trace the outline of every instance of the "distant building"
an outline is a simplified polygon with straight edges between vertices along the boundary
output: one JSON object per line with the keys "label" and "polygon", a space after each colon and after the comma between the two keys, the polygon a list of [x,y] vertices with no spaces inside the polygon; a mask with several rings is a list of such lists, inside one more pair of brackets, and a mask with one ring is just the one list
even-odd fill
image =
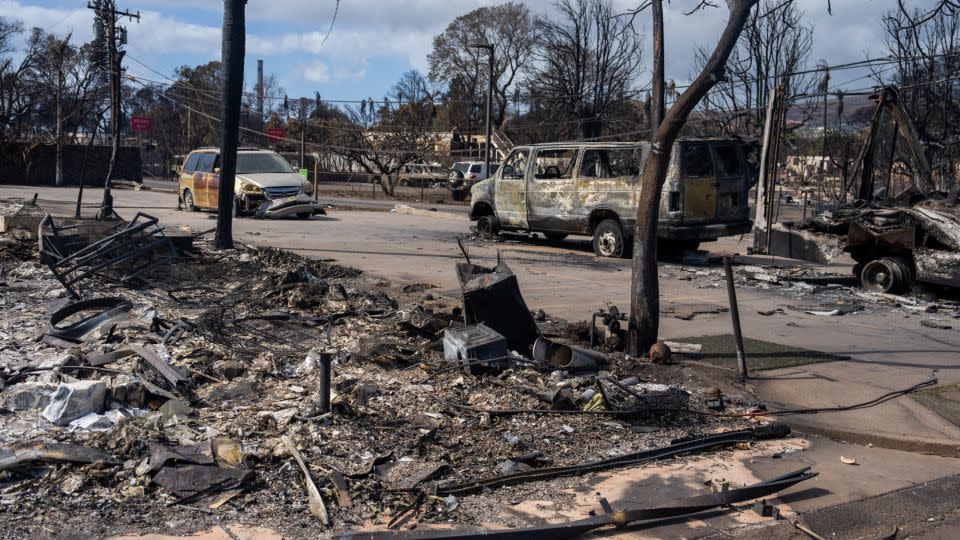
{"label": "distant building", "polygon": [[805,156],[793,155],[787,157],[785,163],[785,169],[788,175],[806,178],[817,176],[820,172],[821,161],[823,162],[824,170],[824,175],[831,176],[836,174],[837,168],[835,164],[829,156]]}

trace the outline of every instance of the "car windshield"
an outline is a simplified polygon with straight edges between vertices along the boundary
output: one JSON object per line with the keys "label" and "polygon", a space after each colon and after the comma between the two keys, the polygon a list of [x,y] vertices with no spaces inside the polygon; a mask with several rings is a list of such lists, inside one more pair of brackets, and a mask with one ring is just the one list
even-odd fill
{"label": "car windshield", "polygon": [[469,167],[469,163],[455,163],[452,169],[462,172],[466,172]]}
{"label": "car windshield", "polygon": [[237,174],[244,174],[267,173],[290,173],[295,172],[286,160],[280,156],[275,154],[261,153],[238,153],[237,158]]}

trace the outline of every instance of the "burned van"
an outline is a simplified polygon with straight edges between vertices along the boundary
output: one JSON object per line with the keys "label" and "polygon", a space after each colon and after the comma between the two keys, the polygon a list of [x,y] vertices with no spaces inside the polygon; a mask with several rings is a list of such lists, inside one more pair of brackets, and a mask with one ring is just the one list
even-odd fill
{"label": "burned van", "polygon": [[[542,233],[549,239],[560,240],[569,235],[592,235],[594,251],[598,256],[620,257],[629,255],[639,195],[639,175],[649,150],[648,142],[630,143],[556,143],[515,147],[494,176],[473,186],[470,216],[482,234],[496,234],[499,230]],[[690,139],[677,141],[674,146],[668,175],[663,190],[659,215],[658,234],[664,249],[694,249],[702,242],[749,231],[752,225],[748,215],[748,191],[756,181],[754,151],[740,139]]]}

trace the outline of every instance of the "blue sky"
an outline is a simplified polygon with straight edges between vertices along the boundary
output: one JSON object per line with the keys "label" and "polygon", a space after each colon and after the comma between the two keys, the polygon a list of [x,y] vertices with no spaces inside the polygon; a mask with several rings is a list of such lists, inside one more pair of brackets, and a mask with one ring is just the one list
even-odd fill
{"label": "blue sky", "polygon": [[[326,99],[354,100],[369,96],[380,98],[404,71],[414,68],[426,71],[432,37],[441,32],[452,18],[480,6],[499,3],[485,0],[341,0],[339,15],[327,42],[321,43],[333,16],[335,0],[249,0],[247,7],[247,48],[246,77],[249,86],[255,79],[256,59],[264,59],[266,73],[273,73],[290,97],[319,93]],[[142,12],[141,23],[129,23],[128,56],[168,76],[180,65],[195,65],[219,58],[223,0],[120,0],[117,7]],[[879,55],[884,52],[879,22],[880,12],[895,6],[896,0],[833,0],[833,16],[826,14],[827,0],[797,0],[816,28],[813,61],[823,58],[832,64],[862,59],[865,54]],[[667,59],[668,76],[680,82],[687,80],[693,43],[708,43],[718,35],[725,19],[726,9],[710,9],[687,17],[681,13],[696,4],[697,0],[674,0],[666,7]],[[71,31],[76,39],[87,40],[91,37],[92,12],[86,8],[86,0],[0,0],[0,15],[21,19],[28,28],[35,25],[60,35]],[[131,75],[160,81],[160,76],[134,61],[125,62]],[[535,12],[544,12],[550,8],[551,0],[529,0],[525,3]],[[614,0],[617,9],[625,10],[638,4],[640,0]],[[936,0],[907,0],[919,7],[932,5]]]}

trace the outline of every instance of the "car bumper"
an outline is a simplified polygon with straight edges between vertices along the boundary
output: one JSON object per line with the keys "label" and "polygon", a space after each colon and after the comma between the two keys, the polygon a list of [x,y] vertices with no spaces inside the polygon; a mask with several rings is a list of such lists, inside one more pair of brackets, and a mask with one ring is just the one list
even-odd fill
{"label": "car bumper", "polygon": [[308,213],[309,215],[326,214],[325,210],[321,204],[313,200],[309,197],[301,194],[295,196],[272,200],[266,200],[260,204],[256,211],[256,216],[263,218],[278,218],[291,216]]}
{"label": "car bumper", "polygon": [[670,240],[694,240],[707,241],[714,240],[720,237],[739,235],[748,232],[752,229],[753,223],[750,219],[736,222],[693,225],[676,225],[661,223],[658,227],[658,237]]}

